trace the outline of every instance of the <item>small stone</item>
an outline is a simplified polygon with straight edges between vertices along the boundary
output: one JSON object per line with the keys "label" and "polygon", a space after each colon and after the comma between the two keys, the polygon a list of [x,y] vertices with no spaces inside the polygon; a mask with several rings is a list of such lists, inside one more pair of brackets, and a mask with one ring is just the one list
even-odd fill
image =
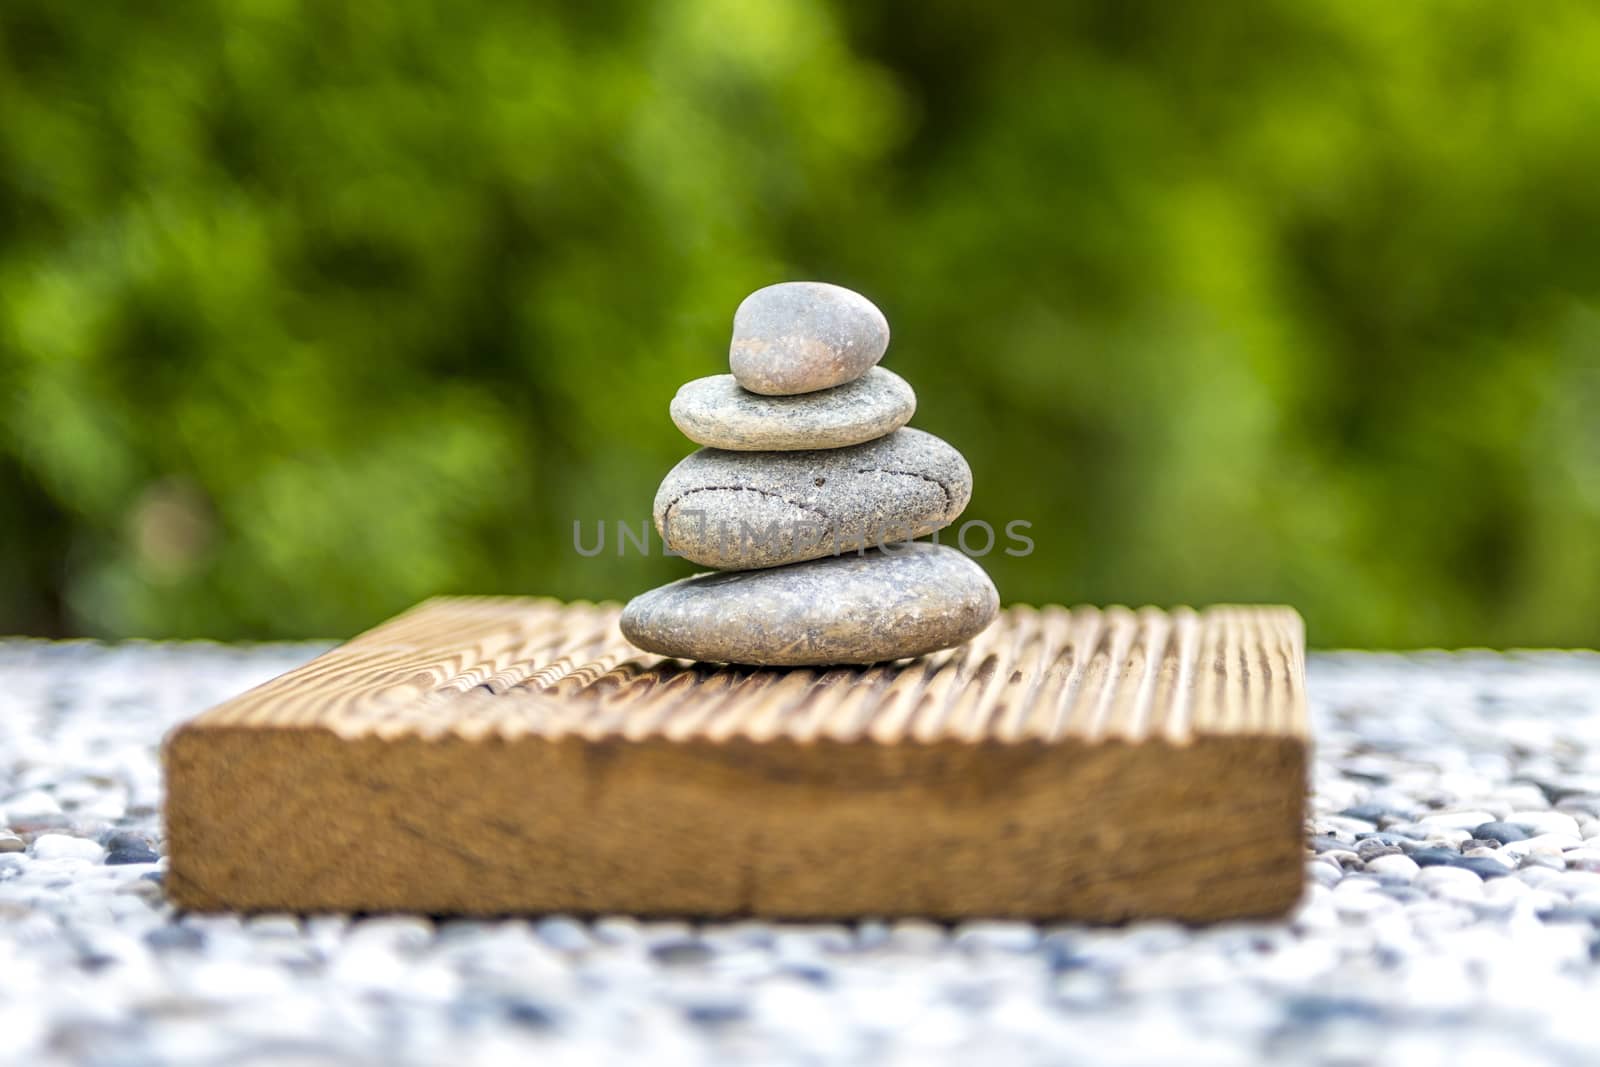
{"label": "small stone", "polygon": [[1317,884],[1327,887],[1332,887],[1341,881],[1344,876],[1343,868],[1336,863],[1320,859],[1306,863],[1306,872],[1308,877]]}
{"label": "small stone", "polygon": [[1451,865],[1455,867],[1470,871],[1485,879],[1503,877],[1511,873],[1512,868],[1500,860],[1490,857],[1468,857],[1464,856]]}
{"label": "small stone", "polygon": [[1395,819],[1408,820],[1411,814],[1409,811],[1396,809],[1384,804],[1368,803],[1350,806],[1339,813],[1346,817],[1363,820],[1375,824],[1379,824],[1386,819]]}
{"label": "small stone", "polygon": [[104,862],[108,865],[155,863],[161,858],[144,835],[128,831],[117,831],[104,836],[103,843],[108,853]]}
{"label": "small stone", "polygon": [[579,952],[590,948],[592,943],[587,928],[578,920],[565,916],[551,916],[540,921],[535,929],[539,938],[552,948],[565,952]]}
{"label": "small stone", "polygon": [[506,1021],[518,1026],[533,1030],[544,1030],[559,1024],[559,1015],[551,1006],[526,996],[509,996],[500,1001],[500,1008]]}
{"label": "small stone", "polygon": [[1522,827],[1509,822],[1495,820],[1481,824],[1472,830],[1473,838],[1484,839],[1491,839],[1503,845],[1516,841],[1524,840],[1530,836]]}
{"label": "small stone", "polygon": [[1040,935],[1037,927],[1030,923],[992,920],[966,922],[956,928],[954,938],[956,945],[964,949],[1019,953],[1031,951],[1039,942]]}
{"label": "small stone", "polygon": [[891,371],[875,366],[859,379],[840,386],[798,396],[763,396],[741,388],[731,374],[697,379],[682,386],[669,406],[672,421],[688,438],[704,446],[733,451],[778,451],[841,448],[874,440],[906,425],[916,410],[916,396],[910,385]]}
{"label": "small stone", "polygon": [[705,1026],[718,1026],[741,1021],[749,1014],[745,1003],[730,995],[718,998],[698,1000],[683,1007],[685,1018],[692,1023]]}
{"label": "small stone", "polygon": [[1355,851],[1362,860],[1369,863],[1372,859],[1384,856],[1402,854],[1402,849],[1395,845],[1389,844],[1379,840],[1367,839],[1358,843]]}
{"label": "small stone", "polygon": [[131,846],[131,847],[112,849],[106,853],[105,861],[106,865],[123,865],[156,863],[160,858],[157,853],[146,847]]}
{"label": "small stone", "polygon": [[205,936],[203,932],[190,926],[176,925],[167,925],[154,928],[144,935],[144,940],[150,947],[160,950],[174,950],[199,951],[205,947]]}
{"label": "small stone", "polygon": [[1328,815],[1319,817],[1315,820],[1319,833],[1340,834],[1351,836],[1367,832],[1375,832],[1377,828],[1375,822],[1342,815]]}
{"label": "small stone", "polygon": [[1562,834],[1540,834],[1521,841],[1516,841],[1502,846],[1502,851],[1511,856],[1519,856],[1531,854],[1539,854],[1559,856],[1567,850],[1580,848],[1584,842],[1579,838]]}
{"label": "small stone", "polygon": [[1446,830],[1469,831],[1482,824],[1494,821],[1494,815],[1483,811],[1464,811],[1460,812],[1443,812],[1425,816],[1417,820],[1418,824],[1431,832]]}
{"label": "small stone", "polygon": [[1550,881],[1548,887],[1569,896],[1581,893],[1591,893],[1600,892],[1600,873],[1574,870],[1560,873]]}
{"label": "small stone", "polygon": [[649,953],[659,963],[675,966],[690,966],[703,964],[710,961],[714,955],[713,950],[701,940],[691,937],[684,937],[664,941],[650,946]]}
{"label": "small stone", "polygon": [[972,471],[960,453],[938,437],[908,427],[868,443],[837,449],[753,453],[704,448],[683,459],[662,481],[654,501],[653,520],[668,549],[700,565],[726,570],[743,570],[776,566],[916,539],[953,523],[967,505],[972,491]]}
{"label": "small stone", "polygon": [[[1591,847],[1587,846],[1564,852],[1562,857],[1569,868],[1586,871],[1600,871],[1600,848]],[[3,848],[3,842],[0,842],[0,848]]]}
{"label": "small stone", "polygon": [[828,388],[858,379],[882,358],[889,341],[889,326],[881,311],[861,294],[839,286],[816,282],[786,282],[759,289],[744,299],[735,312],[729,359],[733,374],[743,388],[765,395],[794,395]]}
{"label": "small stone", "polygon": [[1411,857],[1399,854],[1397,849],[1395,854],[1388,854],[1376,856],[1366,861],[1367,869],[1382,876],[1402,877],[1408,881],[1413,880],[1421,869],[1418,863]]}
{"label": "small stone", "polygon": [[7,830],[0,830],[0,853],[20,852],[25,851],[26,845],[21,837]]}
{"label": "small stone", "polygon": [[36,789],[13,795],[0,805],[5,815],[5,821],[13,830],[27,832],[64,828],[70,821],[56,798],[46,791]]}
{"label": "small stone", "polygon": [[114,831],[104,837],[101,842],[106,849],[110,851],[125,849],[153,849],[150,839],[143,834],[129,831]]}
{"label": "small stone", "polygon": [[1457,866],[1434,866],[1420,871],[1415,880],[1417,886],[1431,893],[1443,893],[1447,895],[1463,891],[1474,896],[1482,895],[1482,878],[1477,872]]}
{"label": "small stone", "polygon": [[106,854],[96,841],[60,834],[49,833],[41,835],[34,840],[32,851],[34,858],[42,860],[71,859],[90,860],[97,862]]}
{"label": "small stone", "polygon": [[1491,843],[1491,847],[1479,847],[1465,848],[1461,851],[1463,856],[1471,858],[1488,858],[1495,859],[1508,869],[1516,867],[1516,857],[1502,855],[1498,850],[1498,846]]}
{"label": "small stone", "polygon": [[1556,811],[1513,811],[1504,821],[1523,828],[1533,835],[1559,835],[1581,838],[1580,828],[1576,820],[1572,815]]}
{"label": "small stone", "polygon": [[1462,857],[1455,849],[1441,848],[1419,848],[1410,852],[1410,858],[1420,866],[1424,867],[1456,864]]}
{"label": "small stone", "polygon": [[675,582],[635,597],[622,612],[621,629],[630,642],[646,651],[686,659],[771,666],[870,663],[915,656],[961,644],[984,630],[998,613],[998,593],[981,567],[951,547],[917,543],[753,572],[706,574]]}
{"label": "small stone", "polygon": [[1380,832],[1385,840],[1389,840],[1393,843],[1400,844],[1400,839],[1419,841],[1427,838],[1429,830],[1415,823],[1392,823]]}

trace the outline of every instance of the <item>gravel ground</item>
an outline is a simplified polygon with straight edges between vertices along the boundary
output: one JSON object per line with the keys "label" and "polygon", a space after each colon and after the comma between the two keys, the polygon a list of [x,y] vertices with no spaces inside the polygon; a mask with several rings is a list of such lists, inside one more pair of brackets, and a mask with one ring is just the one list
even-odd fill
{"label": "gravel ground", "polygon": [[926,1064],[984,1059],[1006,1063],[1356,1064],[1377,1061],[1454,1066],[1600,1062],[1600,731],[1600,654],[1342,654],[1314,656],[1310,676],[1318,754],[1307,838],[1307,894],[1292,920],[1190,929],[1158,922],[1113,929],[983,922],[948,928],[918,921],[831,926],[641,923],[620,916],[587,924],[562,917],[500,922],[176,915],[163,901],[157,740],[177,720],[311,657],[317,647],[0,642],[0,827],[0,939],[0,1063],[489,1064],[530,1055],[547,1064],[586,1063],[640,1053],[652,1064],[712,1062]]}

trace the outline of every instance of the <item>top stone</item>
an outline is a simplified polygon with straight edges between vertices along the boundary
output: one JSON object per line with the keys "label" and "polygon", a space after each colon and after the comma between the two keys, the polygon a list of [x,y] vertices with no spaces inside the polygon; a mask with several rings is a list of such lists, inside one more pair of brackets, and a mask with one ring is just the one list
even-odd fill
{"label": "top stone", "polygon": [[790,281],[762,288],[749,295],[736,310],[729,365],[740,387],[763,395],[793,395],[831,388],[857,379],[881,360],[889,341],[888,322],[876,306],[856,292],[827,283]]}

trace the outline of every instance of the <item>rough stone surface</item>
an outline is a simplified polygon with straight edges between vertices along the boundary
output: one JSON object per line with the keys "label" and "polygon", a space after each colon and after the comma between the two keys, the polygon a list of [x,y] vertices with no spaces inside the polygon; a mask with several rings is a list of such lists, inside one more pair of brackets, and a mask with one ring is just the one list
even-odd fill
{"label": "rough stone surface", "polygon": [[632,643],[649,652],[695,660],[771,666],[871,663],[908,657],[955,646],[980,633],[998,613],[998,592],[980,566],[953,548],[920,542],[758,571],[705,574],[675,582],[635,597],[622,612],[621,630]]}
{"label": "rough stone surface", "polygon": [[777,566],[921,537],[943,528],[957,518],[970,499],[973,474],[963,457],[944,440],[908,427],[865,444],[838,449],[759,453],[704,448],[683,459],[664,479],[654,501],[654,522],[667,547],[693,562],[718,569],[739,570]]}
{"label": "rough stone surface", "polygon": [[[1580,862],[1600,845],[1600,657],[1592,654],[1312,654],[1307,673],[1316,756],[1306,834],[1450,847],[1393,829],[1440,810],[1488,810],[1500,820],[1544,807],[1573,816],[1585,841],[1474,885],[1470,867],[1442,882],[1376,856],[1384,870],[1347,870],[1310,853],[1307,891],[1292,920],[1186,928],[1167,923],[948,928],[919,920],[834,925],[656,922],[616,915],[556,925],[536,919],[430,921],[413,917],[182,915],[162,899],[164,862],[124,865],[0,852],[0,1064],[390,1064],[605,1063],[640,1057],[667,1064],[1031,1064],[1340,1065],[1589,1065],[1599,1062],[1600,904]],[[177,721],[310,659],[324,647],[0,642],[0,812],[29,845],[48,832],[112,843],[116,830],[136,834],[162,852],[157,744]],[[1187,822],[1172,829],[1175,843],[1230,831]],[[1118,843],[1110,840],[1081,864],[1116,863]],[[417,829],[451,848],[449,826],[422,822]],[[1371,831],[1335,820],[1351,810],[1370,815]],[[367,861],[360,840],[349,842],[349,863]]]}
{"label": "rough stone surface", "polygon": [[730,367],[739,384],[753,392],[769,395],[792,395],[830,388],[857,379],[882,358],[889,341],[889,326],[881,311],[861,294],[832,284],[815,282],[789,282],[765,287],[749,295],[736,309],[730,353]]}
{"label": "rough stone surface", "polygon": [[680,388],[670,405],[671,417],[681,432],[698,444],[721,449],[741,451],[827,449],[844,447],[874,440],[904,426],[914,414],[917,400],[911,386],[895,373],[876,366],[860,378],[841,386],[797,396],[763,396],[742,388],[731,374],[693,380]]}

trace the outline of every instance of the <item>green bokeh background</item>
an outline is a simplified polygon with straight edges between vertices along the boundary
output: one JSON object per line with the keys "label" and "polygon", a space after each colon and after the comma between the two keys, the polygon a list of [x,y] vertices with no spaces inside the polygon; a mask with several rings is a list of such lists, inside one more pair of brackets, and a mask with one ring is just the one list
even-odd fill
{"label": "green bokeh background", "polygon": [[962,448],[977,476],[969,518],[1032,522],[1033,555],[985,559],[1006,601],[1127,602],[1287,601],[1302,609],[1317,645],[1600,644],[1600,7],[1288,0],[1222,5],[1100,1],[990,7],[962,2],[318,3],[278,0],[122,5],[6,0],[0,17],[0,632],[241,638],[346,635],[437,591],[621,598],[691,570],[682,560],[574,552],[572,523],[646,519],[657,481],[688,448],[665,412],[682,380],[724,371],[731,312],[747,291],[784,278],[822,278],[863,290],[887,312],[895,336],[886,362],[919,390],[918,424]]}

